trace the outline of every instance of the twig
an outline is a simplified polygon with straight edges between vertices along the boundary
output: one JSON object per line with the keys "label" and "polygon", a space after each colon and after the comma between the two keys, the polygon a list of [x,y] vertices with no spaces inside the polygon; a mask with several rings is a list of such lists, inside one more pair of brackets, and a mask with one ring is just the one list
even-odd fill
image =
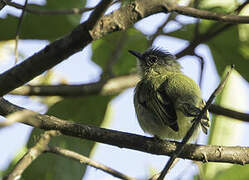
{"label": "twig", "polygon": [[208,109],[212,102],[215,98],[223,89],[234,67],[233,64],[228,72],[225,77],[220,83],[219,85],[212,94],[209,98],[206,104],[199,114],[194,120],[193,124],[183,139],[181,143],[171,157],[167,163],[158,179],[159,180],[163,180],[168,171],[175,160],[181,153],[184,148],[184,147],[191,137],[193,133],[199,124],[203,116]]}
{"label": "twig", "polygon": [[188,16],[205,19],[214,20],[222,22],[227,22],[236,24],[241,23],[247,24],[249,21],[249,17],[247,16],[228,15],[228,14],[217,13],[204,10],[201,10],[189,7],[181,6],[179,6],[173,3],[167,3],[166,1],[166,7],[169,12],[173,12],[172,11]]}
{"label": "twig", "polygon": [[235,9],[235,13],[238,14],[239,14],[244,7],[248,4],[249,4],[249,0],[247,0],[245,1]]}
{"label": "twig", "polygon": [[245,122],[249,122],[249,114],[247,113],[243,113],[239,112],[229,109],[225,108],[215,104],[213,104],[209,107],[209,111],[212,113],[219,115],[221,115],[229,117],[236,119],[239,119]]}
{"label": "twig", "polygon": [[2,10],[7,4],[6,5],[6,0],[0,0],[0,10]]}
{"label": "twig", "polygon": [[13,180],[20,179],[21,176],[25,169],[40,155],[47,149],[47,146],[51,138],[51,137],[56,136],[60,134],[58,131],[51,130],[46,132],[42,135],[41,136],[38,142],[31,148],[28,151],[18,162],[8,176],[3,179],[9,180]]}
{"label": "twig", "polygon": [[[36,8],[29,7],[27,6],[25,11],[29,13],[31,13],[41,15],[60,15],[81,14],[87,11],[90,11],[94,9],[96,7],[84,8],[74,8],[70,9],[56,10],[44,10]],[[13,2],[12,2],[9,0],[5,0],[6,4],[10,6],[14,7],[18,9],[24,9],[25,6],[23,6],[17,3]]]}
{"label": "twig", "polygon": [[151,46],[154,41],[158,36],[162,34],[164,28],[168,23],[174,19],[175,19],[176,15],[173,11],[172,13],[170,13],[168,17],[165,21],[165,22],[160,25],[157,29],[157,30],[150,38],[149,45]]}
{"label": "twig", "polygon": [[[42,115],[37,113],[32,116],[26,118],[24,123],[31,126],[42,129],[47,130],[57,130],[66,135],[90,140],[123,148],[126,148],[159,155],[165,155],[169,156],[173,154],[177,148],[181,143],[177,142],[167,141],[160,141],[150,138],[143,136],[107,129],[97,127],[88,125],[79,124],[67,121],[62,120],[55,117],[46,115]],[[194,144],[186,144],[183,151],[179,156],[180,158],[189,159],[197,161],[207,162],[224,162],[236,164],[249,164],[249,147],[231,146],[224,146],[206,145],[206,146]],[[22,110],[24,109],[11,103],[0,97],[0,115],[5,116],[11,113]]]}
{"label": "twig", "polygon": [[196,38],[191,42],[190,43],[187,47],[175,55],[178,58],[180,58],[188,54],[190,55],[194,55],[195,54],[194,51],[196,47],[200,44],[208,41],[215,37],[222,32],[233,26],[233,24],[225,24],[225,25],[213,32],[210,32],[208,29],[205,34],[200,34],[198,38]]}
{"label": "twig", "polygon": [[202,85],[203,76],[204,68],[205,63],[203,57],[195,53],[194,56],[196,56],[198,59],[200,63],[200,70],[199,83],[200,89]]}
{"label": "twig", "polygon": [[18,55],[19,57],[18,52],[18,47],[19,35],[21,27],[21,26],[24,16],[25,11],[27,6],[28,0],[25,0],[25,3],[23,8],[22,13],[19,19],[16,32],[15,47],[15,65],[18,61]]}
{"label": "twig", "polygon": [[34,114],[34,112],[27,110],[21,110],[23,111],[18,111],[7,116],[5,121],[1,122],[0,123],[0,128],[4,127],[9,126],[17,122],[24,122],[26,118]]}
{"label": "twig", "polygon": [[53,153],[55,154],[64,156],[80,162],[81,163],[89,165],[97,169],[99,169],[115,177],[126,180],[135,180],[137,179],[128,176],[114,169],[92,160],[87,157],[72,151],[65,149],[62,148],[49,146],[46,151],[46,152]]}

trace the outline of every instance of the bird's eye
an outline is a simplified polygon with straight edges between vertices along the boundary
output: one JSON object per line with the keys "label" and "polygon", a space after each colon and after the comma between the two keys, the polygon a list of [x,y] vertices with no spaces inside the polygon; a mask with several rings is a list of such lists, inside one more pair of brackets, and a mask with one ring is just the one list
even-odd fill
{"label": "bird's eye", "polygon": [[149,62],[155,63],[157,61],[157,57],[155,56],[150,56],[149,60],[151,61]]}

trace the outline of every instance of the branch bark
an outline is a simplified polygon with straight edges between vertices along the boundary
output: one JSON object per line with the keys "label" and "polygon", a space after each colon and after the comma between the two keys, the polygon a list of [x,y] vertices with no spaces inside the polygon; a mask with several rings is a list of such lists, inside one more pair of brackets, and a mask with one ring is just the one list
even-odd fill
{"label": "branch bark", "polygon": [[110,3],[112,2],[108,0],[103,0],[95,9],[90,18],[85,22],[76,27],[71,33],[56,41],[47,46],[39,52],[28,58],[23,62],[0,75],[0,97],[20,86],[26,83],[37,76],[61,62],[73,54],[81,50],[88,44],[94,40],[96,40],[112,32],[124,30],[126,29],[139,20],[153,14],[161,12],[176,12],[190,16],[233,23],[249,23],[249,16],[240,16],[219,14],[187,7],[178,6],[174,4],[171,4],[166,1],[158,0],[150,1],[152,0],[139,0],[132,2],[128,5],[120,8],[119,10],[115,11],[111,14],[104,16],[94,27],[96,17],[100,17]]}
{"label": "branch bark", "polygon": [[[101,128],[93,126],[74,123],[59,119],[55,117],[46,115],[42,115],[38,113],[33,112],[33,116],[27,117],[24,123],[31,126],[42,129],[47,130],[57,130],[66,135],[94,141],[115,146],[122,148],[126,148],[159,155],[166,155],[171,156],[174,151],[175,151],[177,146],[179,146],[180,142],[165,141],[138,135]],[[224,162],[244,165],[249,163],[249,147],[229,146],[217,146],[205,145],[207,146],[191,144],[186,144],[182,152],[178,157],[182,158],[205,162]],[[18,111],[23,110],[23,108],[10,103],[2,98],[0,100],[0,115],[5,116],[11,113]]]}

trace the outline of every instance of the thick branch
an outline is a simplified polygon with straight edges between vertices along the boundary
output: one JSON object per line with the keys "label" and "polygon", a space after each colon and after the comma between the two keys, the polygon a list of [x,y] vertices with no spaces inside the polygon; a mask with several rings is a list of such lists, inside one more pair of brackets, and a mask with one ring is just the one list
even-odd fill
{"label": "thick branch", "polygon": [[[178,142],[164,141],[156,140],[153,138],[112,130],[86,125],[78,124],[62,120],[52,116],[37,114],[39,113],[35,113],[31,116],[27,117],[25,123],[34,127],[46,130],[59,130],[62,134],[66,135],[94,141],[111,145],[117,146],[122,148],[126,148],[159,155],[171,155],[176,149]],[[206,146],[190,144],[186,144],[182,152],[178,157],[199,161],[208,162],[225,162],[237,164],[249,164],[249,148],[245,147],[233,146]],[[0,101],[0,114],[4,116],[9,114],[23,109],[23,108],[16,106],[1,98]]]}
{"label": "thick branch", "polygon": [[123,7],[109,15],[107,15],[100,20],[94,28],[94,24],[98,21],[95,21],[95,17],[101,16],[102,12],[98,10],[104,11],[107,6],[112,2],[108,0],[103,0],[95,9],[88,21],[79,25],[68,35],[52,43],[39,52],[28,58],[22,63],[7,71],[0,76],[0,96],[2,96],[14,89],[26,83],[35,77],[59,63],[73,54],[79,51],[92,41],[100,38],[109,33],[126,29],[139,20],[153,14],[165,11],[169,12],[174,11],[191,16],[224,21],[232,23],[249,23],[249,18],[245,16],[223,15],[206,11],[194,9],[192,8],[173,5],[161,0],[137,0],[128,5]]}

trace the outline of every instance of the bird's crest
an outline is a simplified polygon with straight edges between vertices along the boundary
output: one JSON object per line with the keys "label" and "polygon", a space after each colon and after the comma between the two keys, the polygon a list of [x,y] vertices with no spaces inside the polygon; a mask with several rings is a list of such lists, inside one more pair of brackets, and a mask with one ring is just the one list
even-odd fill
{"label": "bird's crest", "polygon": [[161,57],[164,58],[166,57],[175,59],[175,56],[170,53],[169,52],[158,47],[152,47],[148,49],[143,53],[144,58],[145,57],[148,56],[153,55],[157,57]]}

